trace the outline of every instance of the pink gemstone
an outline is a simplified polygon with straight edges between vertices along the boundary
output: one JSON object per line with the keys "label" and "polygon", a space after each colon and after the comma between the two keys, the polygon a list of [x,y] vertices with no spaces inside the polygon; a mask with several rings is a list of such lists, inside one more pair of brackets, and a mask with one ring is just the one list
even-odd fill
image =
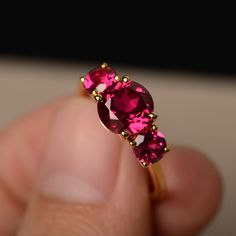
{"label": "pink gemstone", "polygon": [[164,136],[161,132],[157,131],[148,130],[146,133],[137,135],[135,139],[136,145],[133,150],[138,160],[141,164],[145,162],[147,164],[153,163],[161,159],[164,153],[165,153],[166,143]]}
{"label": "pink gemstone", "polygon": [[134,135],[145,129],[151,122],[149,115],[153,110],[153,101],[151,96],[147,90],[141,85],[132,81],[125,83],[117,82],[108,92],[104,90],[103,97],[103,102],[98,102],[98,113],[101,120],[104,125],[110,130],[115,133],[119,133],[123,130],[127,130],[130,135]]}
{"label": "pink gemstone", "polygon": [[101,67],[96,68],[88,73],[85,77],[85,79],[83,83],[84,88],[90,93],[94,90],[96,89],[98,92],[102,92],[108,87],[114,84],[117,81],[115,80],[116,72],[109,66],[107,66],[103,68]]}

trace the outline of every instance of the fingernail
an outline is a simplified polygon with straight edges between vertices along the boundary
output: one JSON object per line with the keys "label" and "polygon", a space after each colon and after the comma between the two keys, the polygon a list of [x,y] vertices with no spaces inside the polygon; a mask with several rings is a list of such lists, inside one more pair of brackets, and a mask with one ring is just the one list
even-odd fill
{"label": "fingernail", "polygon": [[120,150],[120,142],[117,136],[104,129],[100,123],[96,112],[96,108],[92,102],[83,98],[77,98],[68,102],[58,113],[53,122],[47,143],[41,174],[39,187],[39,191],[44,195],[62,199],[68,201],[86,203],[96,203],[106,201],[111,193],[116,181],[118,171]]}

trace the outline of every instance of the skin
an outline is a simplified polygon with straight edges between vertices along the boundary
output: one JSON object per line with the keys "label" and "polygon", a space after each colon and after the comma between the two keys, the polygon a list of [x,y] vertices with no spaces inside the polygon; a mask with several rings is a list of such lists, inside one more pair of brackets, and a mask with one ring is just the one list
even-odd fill
{"label": "skin", "polygon": [[[168,188],[168,194],[165,200],[158,202],[150,202],[149,195],[147,173],[145,169],[141,168],[135,159],[129,146],[124,142],[118,139],[114,141],[118,151],[116,151],[118,158],[114,158],[113,162],[117,162],[117,168],[110,175],[116,172],[109,184],[113,186],[106,195],[106,201],[98,202],[92,204],[83,197],[83,202],[67,196],[57,197],[45,194],[38,186],[44,173],[48,157],[45,153],[51,153],[50,158],[57,164],[57,158],[51,158],[59,147],[56,142],[48,141],[49,135],[52,139],[57,138],[58,123],[60,128],[73,137],[73,127],[82,124],[88,124],[93,123],[92,127],[84,125],[80,127],[81,132],[86,133],[91,128],[93,132],[99,135],[100,146],[109,139],[113,139],[114,134],[106,131],[100,124],[96,115],[96,109],[90,100],[80,97],[74,98],[70,97],[60,99],[45,106],[27,115],[5,128],[0,134],[0,235],[58,235],[135,235],[157,235],[174,236],[197,235],[212,220],[218,209],[222,198],[222,182],[219,173],[214,165],[205,155],[198,151],[187,147],[171,147],[171,151],[161,161]],[[86,108],[86,115],[73,116],[67,112],[69,105],[77,103],[82,112]],[[96,155],[96,145],[84,139],[82,147],[78,151],[78,155],[83,152],[82,148],[89,148]],[[89,179],[97,170],[91,172],[86,167],[81,170]],[[98,186],[106,192],[107,186]],[[58,121],[63,116],[63,122]],[[63,142],[72,142],[67,139]],[[68,156],[73,155],[67,152]]]}

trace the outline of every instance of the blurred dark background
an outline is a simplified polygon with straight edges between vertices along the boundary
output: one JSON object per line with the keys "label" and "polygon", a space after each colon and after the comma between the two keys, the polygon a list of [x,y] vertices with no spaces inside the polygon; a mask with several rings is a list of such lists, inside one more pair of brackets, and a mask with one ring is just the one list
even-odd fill
{"label": "blurred dark background", "polygon": [[120,48],[114,45],[106,45],[106,47],[102,47],[98,45],[92,45],[89,47],[84,47],[84,43],[73,42],[57,45],[49,42],[39,46],[38,44],[33,45],[31,44],[26,45],[22,44],[5,45],[1,45],[0,50],[1,55],[8,56],[14,56],[41,59],[47,59],[73,61],[97,62],[107,61],[113,64],[115,63],[153,68],[166,70],[181,71],[187,71],[201,73],[219,74],[236,75],[236,65],[230,48],[225,51],[219,51],[223,48],[211,48],[206,45],[199,50],[193,44],[193,48],[184,48],[183,42],[179,44],[175,43],[162,43],[158,46],[154,40],[151,42],[143,42],[143,45],[129,46],[124,46]]}
{"label": "blurred dark background", "polygon": [[[120,46],[110,44],[102,45],[92,44],[85,48],[84,42],[78,41],[69,42],[63,44],[50,42],[42,44],[35,43],[23,44],[25,43],[3,44],[0,45],[0,55],[5,56],[14,56],[34,58],[45,59],[51,59],[73,61],[100,61],[107,61],[113,64],[116,63],[161,69],[166,70],[188,71],[200,73],[221,74],[236,75],[236,64],[234,50],[234,45],[226,45],[214,47],[213,45],[202,44],[201,48],[193,43],[192,48],[186,47],[183,42],[176,42],[173,37],[173,42],[159,42],[154,39],[138,42],[138,39],[132,38],[130,41],[134,40],[136,45],[132,45],[132,43]],[[86,45],[89,45],[88,41]]]}
{"label": "blurred dark background", "polygon": [[[75,61],[96,62],[106,61],[112,64],[117,63],[127,65],[132,65],[163,70],[188,71],[196,73],[219,74],[236,75],[236,44],[234,33],[235,26],[234,16],[228,12],[224,15],[216,11],[214,16],[206,12],[207,17],[204,18],[204,14],[196,11],[195,14],[191,11],[181,19],[181,12],[178,14],[169,13],[169,15],[160,14],[162,9],[153,8],[149,5],[146,12],[144,8],[132,15],[127,15],[127,11],[121,13],[103,14],[97,11],[91,12],[86,9],[85,14],[78,13],[72,17],[67,15],[63,15],[63,19],[54,18],[51,16],[49,21],[42,13],[36,21],[34,15],[23,21],[20,17],[6,26],[1,28],[0,45],[0,56],[11,56],[69,61]],[[3,32],[3,28],[8,29]]]}

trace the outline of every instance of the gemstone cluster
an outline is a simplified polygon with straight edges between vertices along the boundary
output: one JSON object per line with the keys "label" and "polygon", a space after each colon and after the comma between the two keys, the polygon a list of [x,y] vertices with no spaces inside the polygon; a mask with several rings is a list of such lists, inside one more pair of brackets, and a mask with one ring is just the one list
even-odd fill
{"label": "gemstone cluster", "polygon": [[81,79],[83,86],[89,93],[93,95],[98,102],[97,104],[98,114],[102,123],[103,123],[106,128],[115,133],[120,134],[129,141],[139,162],[143,167],[147,167],[150,163],[154,163],[162,158],[164,153],[168,151],[168,150],[164,136],[153,123],[157,116],[153,113],[154,109],[153,99],[147,89],[138,83],[130,80],[127,76],[122,77],[118,76],[113,68],[104,63],[100,67],[96,68],[89,72],[83,77]]}

